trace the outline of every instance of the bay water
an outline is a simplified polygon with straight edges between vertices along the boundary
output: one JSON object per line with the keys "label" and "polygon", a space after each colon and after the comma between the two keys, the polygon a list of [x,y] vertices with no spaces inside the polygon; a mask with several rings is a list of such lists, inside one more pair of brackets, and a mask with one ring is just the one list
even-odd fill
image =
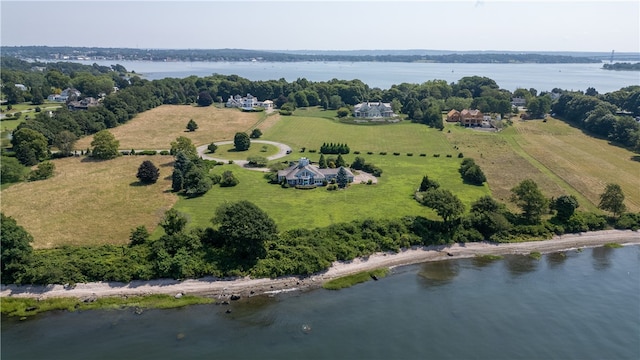
{"label": "bay water", "polygon": [[388,277],[337,291],[320,289],[304,292],[255,297],[225,305],[202,305],[170,310],[149,310],[137,315],[132,309],[100,311],[46,313],[23,321],[13,318],[2,317],[2,359],[527,359],[640,359],[640,245],[615,249],[603,247],[543,255],[540,260],[513,255],[494,261],[469,259],[435,262],[395,268]]}
{"label": "bay water", "polygon": [[213,74],[236,75],[255,81],[277,80],[283,78],[290,82],[302,77],[310,81],[349,80],[358,79],[373,88],[389,89],[393,84],[410,83],[418,84],[432,80],[444,80],[449,83],[457,81],[466,76],[483,76],[493,79],[501,88],[513,91],[518,88],[535,89],[539,92],[556,89],[585,91],[589,87],[593,87],[600,93],[611,92],[627,86],[640,85],[640,72],[602,70],[602,63],[580,64],[476,64],[365,62],[162,62],[138,61],[96,60],[98,61],[76,61],[88,65],[95,63],[105,66],[120,64],[150,80],[160,79],[168,77],[183,78],[193,75],[200,77],[209,76]]}

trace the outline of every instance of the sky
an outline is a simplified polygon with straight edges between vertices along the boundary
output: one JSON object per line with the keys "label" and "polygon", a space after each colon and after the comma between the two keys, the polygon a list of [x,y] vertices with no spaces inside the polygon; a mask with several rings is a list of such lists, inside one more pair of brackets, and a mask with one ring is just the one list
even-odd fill
{"label": "sky", "polygon": [[466,1],[457,0],[443,1],[309,1],[305,0],[289,1],[129,1],[33,1],[29,0],[13,1],[0,0],[0,44],[4,46],[27,46],[31,45],[157,49],[215,49],[228,48],[262,50],[390,50],[417,49],[466,51],[475,50],[530,51],[557,51],[640,52],[640,1],[580,1],[562,0],[502,1],[494,0]]}

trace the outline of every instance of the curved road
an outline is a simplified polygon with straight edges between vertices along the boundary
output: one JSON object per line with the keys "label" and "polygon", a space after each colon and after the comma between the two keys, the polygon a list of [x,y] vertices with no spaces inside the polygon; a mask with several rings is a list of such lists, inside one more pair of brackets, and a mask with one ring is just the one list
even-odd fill
{"label": "curved road", "polygon": [[[292,152],[291,147],[282,143],[264,140],[251,140],[251,144],[267,144],[276,146],[279,150],[277,154],[267,157],[269,161],[278,159],[283,157]],[[217,161],[222,162],[228,162],[228,159],[225,159],[213,157],[205,153],[207,150],[208,144],[197,147],[198,155],[204,159]],[[234,160],[234,164],[244,167],[249,161],[243,160]],[[233,144],[233,141],[223,141],[219,142],[215,142],[216,146],[231,144]],[[251,168],[254,170],[258,170],[262,171],[265,169],[259,168]]]}

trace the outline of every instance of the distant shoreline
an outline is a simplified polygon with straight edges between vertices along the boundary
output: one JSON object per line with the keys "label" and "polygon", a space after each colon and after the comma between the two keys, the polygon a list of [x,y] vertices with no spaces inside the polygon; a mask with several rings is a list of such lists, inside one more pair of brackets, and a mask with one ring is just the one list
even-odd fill
{"label": "distant shoreline", "polygon": [[486,255],[529,254],[533,252],[547,253],[597,247],[610,243],[625,245],[640,245],[640,232],[627,230],[607,230],[558,236],[550,240],[515,243],[503,243],[499,244],[487,242],[415,247],[396,253],[380,253],[346,262],[334,262],[330,268],[324,272],[305,277],[289,276],[275,279],[263,278],[253,279],[248,277],[235,279],[219,279],[213,278],[191,279],[181,281],[169,279],[162,279],[146,281],[134,281],[130,283],[104,282],[83,283],[70,287],[59,285],[38,286],[24,285],[3,285],[0,289],[0,297],[15,297],[45,299],[59,297],[73,297],[81,299],[115,296],[140,296],[156,294],[176,295],[181,294],[195,295],[225,300],[238,297],[243,298],[259,295],[269,295],[285,292],[310,290],[321,287],[324,282],[356,273],[385,267],[390,268],[426,262],[467,258]]}

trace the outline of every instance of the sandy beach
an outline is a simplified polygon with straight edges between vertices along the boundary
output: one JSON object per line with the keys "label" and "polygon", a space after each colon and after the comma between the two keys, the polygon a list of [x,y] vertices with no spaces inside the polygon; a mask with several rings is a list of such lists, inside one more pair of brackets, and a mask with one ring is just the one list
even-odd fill
{"label": "sandy beach", "polygon": [[324,282],[354,273],[386,267],[388,268],[431,261],[466,258],[482,255],[528,254],[532,252],[546,253],[596,247],[609,243],[617,243],[621,245],[640,245],[640,232],[636,231],[606,230],[602,231],[557,236],[550,240],[518,243],[496,244],[485,242],[422,247],[416,247],[396,253],[380,253],[346,262],[334,262],[330,268],[324,272],[305,277],[285,277],[274,279],[263,278],[255,279],[250,278],[222,279],[211,278],[193,279],[181,281],[169,279],[163,279],[148,281],[134,281],[130,283],[104,282],[80,283],[72,287],[60,285],[38,286],[1,285],[0,296],[29,297],[42,299],[53,297],[74,297],[84,299],[111,296],[122,296],[160,294],[178,295],[185,294],[205,296],[223,300],[229,299],[233,295],[243,298],[264,294],[274,294],[282,292],[303,291],[321,287]]}

